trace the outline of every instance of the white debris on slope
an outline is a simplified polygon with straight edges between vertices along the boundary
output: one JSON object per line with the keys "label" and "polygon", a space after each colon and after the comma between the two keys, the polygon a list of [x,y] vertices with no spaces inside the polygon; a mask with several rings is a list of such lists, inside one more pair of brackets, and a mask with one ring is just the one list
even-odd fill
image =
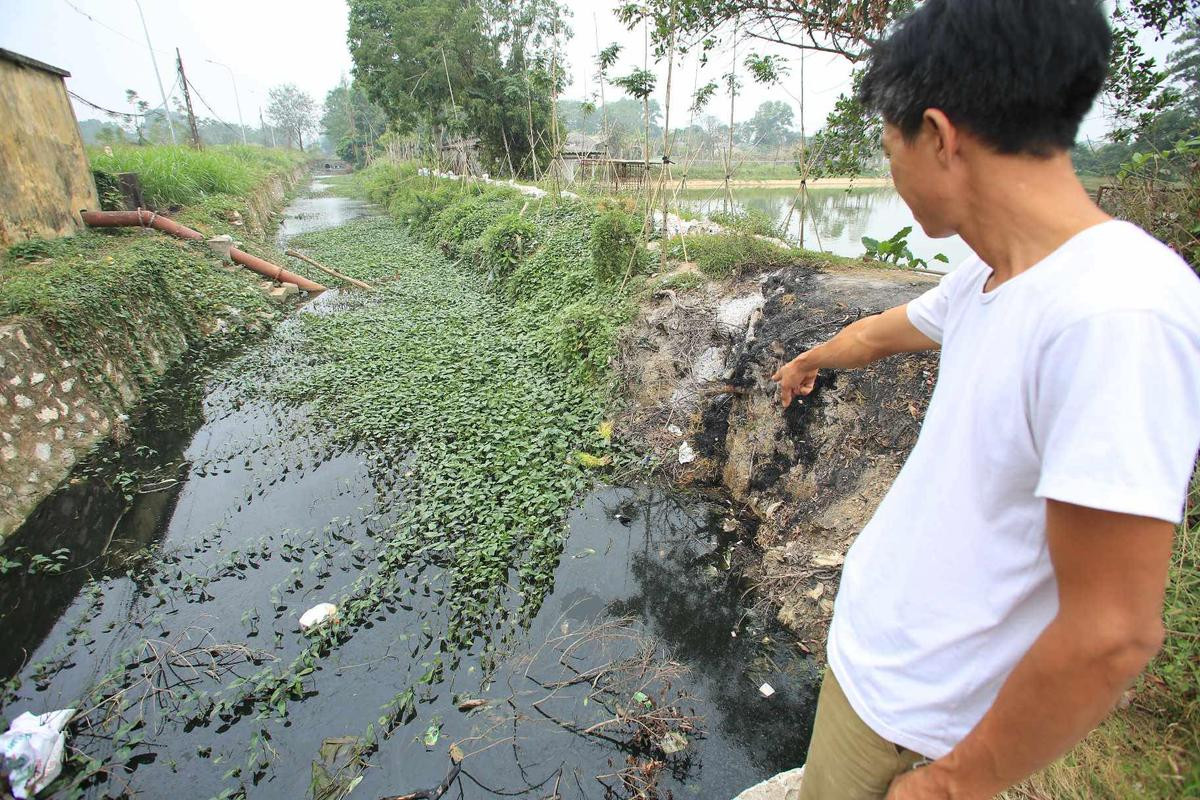
{"label": "white debris on slope", "polygon": [[65,737],[64,730],[74,715],[76,709],[69,708],[38,715],[25,712],[13,719],[7,731],[0,735],[0,761],[4,762],[13,797],[23,800],[33,797],[55,780],[61,771]]}
{"label": "white debris on slope", "polygon": [[765,301],[761,291],[725,300],[717,308],[717,322],[718,330],[733,338],[741,338],[746,332],[754,313],[762,307]]}
{"label": "white debris on slope", "polygon": [[[485,173],[481,176],[467,178],[491,185],[504,187],[513,189],[524,195],[539,198],[547,196],[548,192],[538,187],[517,183],[514,178],[504,181],[494,179]],[[424,177],[434,177],[451,180],[462,180],[463,176],[450,172],[442,172],[425,168],[418,168],[418,174]],[[563,195],[573,198],[578,196],[564,190]]]}
{"label": "white debris on slope", "polygon": [[669,237],[674,237],[687,234],[706,233],[720,233],[725,230],[721,225],[706,219],[698,219],[686,220],[669,211],[666,216],[666,225],[664,230],[662,213],[653,214],[654,225],[657,230]]}

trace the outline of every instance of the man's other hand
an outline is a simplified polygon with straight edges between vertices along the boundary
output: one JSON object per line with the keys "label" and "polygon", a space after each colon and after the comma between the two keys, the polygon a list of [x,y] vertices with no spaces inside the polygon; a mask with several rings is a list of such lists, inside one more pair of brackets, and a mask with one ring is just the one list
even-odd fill
{"label": "man's other hand", "polygon": [[885,800],[950,800],[953,796],[945,781],[941,779],[935,765],[931,765],[900,774],[893,780],[888,790]]}
{"label": "man's other hand", "polygon": [[780,384],[781,404],[786,408],[796,396],[806,396],[813,391],[818,373],[818,369],[809,364],[809,351],[797,357],[777,370],[770,378]]}

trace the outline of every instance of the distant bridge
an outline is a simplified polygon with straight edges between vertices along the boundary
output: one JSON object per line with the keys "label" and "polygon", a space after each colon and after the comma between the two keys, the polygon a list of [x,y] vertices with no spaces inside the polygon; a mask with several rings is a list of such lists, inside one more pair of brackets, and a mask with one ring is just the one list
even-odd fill
{"label": "distant bridge", "polygon": [[338,158],[323,158],[310,161],[310,169],[314,172],[321,174],[337,174],[348,173],[352,171],[353,167],[350,163]]}

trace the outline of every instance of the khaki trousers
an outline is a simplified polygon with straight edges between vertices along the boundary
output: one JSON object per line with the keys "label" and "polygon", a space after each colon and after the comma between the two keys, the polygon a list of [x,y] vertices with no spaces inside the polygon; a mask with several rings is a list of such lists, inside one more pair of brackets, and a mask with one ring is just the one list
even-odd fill
{"label": "khaki trousers", "polygon": [[808,751],[799,798],[803,800],[879,800],[884,797],[892,779],[926,760],[922,755],[889,742],[877,734],[864,723],[850,705],[832,672],[827,667],[819,695],[813,734]]}

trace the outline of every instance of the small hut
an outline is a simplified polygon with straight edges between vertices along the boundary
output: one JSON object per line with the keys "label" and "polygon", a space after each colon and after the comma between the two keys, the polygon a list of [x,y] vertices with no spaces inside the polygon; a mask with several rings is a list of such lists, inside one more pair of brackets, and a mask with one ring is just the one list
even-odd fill
{"label": "small hut", "polygon": [[479,137],[445,140],[439,147],[440,161],[442,168],[458,175],[481,175],[483,171],[480,165],[479,157],[480,153]]}
{"label": "small hut", "polygon": [[0,171],[0,247],[37,237],[49,238],[68,235],[84,227],[78,210],[99,208],[99,202],[76,118],[63,80],[70,75],[67,71],[11,51],[0,49],[0,164],[5,165]]}
{"label": "small hut", "polygon": [[572,132],[567,137],[555,166],[562,180],[568,183],[572,183],[579,179],[585,178],[591,180],[595,180],[596,176],[592,174],[580,175],[580,167],[586,161],[593,161],[599,159],[604,159],[607,155],[607,145],[604,139],[581,132]]}

